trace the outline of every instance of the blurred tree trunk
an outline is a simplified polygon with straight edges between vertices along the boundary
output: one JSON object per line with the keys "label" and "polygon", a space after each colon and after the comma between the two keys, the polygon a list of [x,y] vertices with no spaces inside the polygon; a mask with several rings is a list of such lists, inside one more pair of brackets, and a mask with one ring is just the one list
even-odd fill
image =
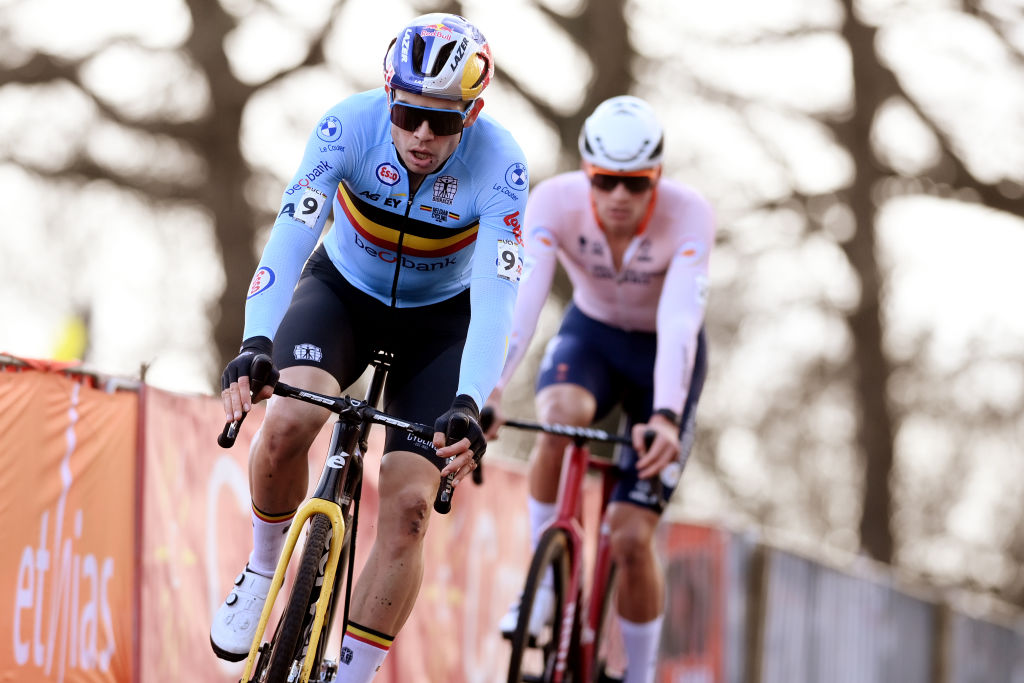
{"label": "blurred tree trunk", "polygon": [[858,415],[858,445],[864,460],[864,478],[860,528],[861,546],[872,558],[891,564],[894,551],[890,482],[894,459],[894,421],[886,393],[892,370],[884,350],[881,313],[883,286],[877,258],[874,189],[889,174],[876,160],[871,144],[871,131],[875,115],[887,98],[896,94],[890,73],[881,66],[874,48],[875,29],[858,21],[853,8],[853,0],[842,0],[847,13],[841,31],[849,47],[852,61],[854,92],[853,112],[846,122],[836,123],[833,127],[839,141],[854,159],[855,177],[848,191],[848,203],[854,217],[854,235],[841,245],[860,282],[860,300],[847,317],[853,341]]}
{"label": "blurred tree trunk", "polygon": [[[629,93],[635,84],[633,67],[636,51],[629,41],[629,28],[625,13],[626,0],[584,0],[576,15],[570,16],[560,14],[539,3],[537,7],[565,32],[568,38],[586,54],[591,64],[593,75],[577,108],[568,115],[561,114],[537,93],[532,91],[512,73],[498,67],[498,77],[513,88],[531,104],[538,115],[558,131],[561,144],[559,170],[569,170],[579,166],[578,139],[584,121],[599,103],[611,97]],[[559,302],[568,302],[572,294],[571,286],[564,272],[559,267],[552,289],[552,294]],[[573,70],[565,69],[565,77],[571,77]],[[534,183],[541,178],[533,178]]]}
{"label": "blurred tree trunk", "polygon": [[205,72],[210,86],[211,103],[204,119],[198,121],[193,142],[195,148],[203,151],[208,170],[207,180],[201,187],[203,205],[210,211],[225,276],[225,286],[219,298],[219,310],[212,312],[214,342],[221,368],[237,354],[243,331],[245,292],[258,262],[253,243],[260,218],[245,197],[245,186],[251,174],[241,152],[239,138],[244,107],[255,89],[242,83],[234,76],[222,47],[224,39],[235,23],[218,2],[188,0],[194,30],[184,46]]}
{"label": "blurred tree trunk", "polygon": [[[148,175],[145,169],[130,175],[93,158],[83,146],[63,167],[55,169],[29,163],[22,166],[39,177],[69,181],[82,186],[93,180],[103,180],[139,195],[140,201],[147,204],[200,206],[209,213],[226,283],[214,310],[209,311],[217,366],[210,386],[219,390],[220,367],[236,355],[243,331],[245,293],[258,261],[254,237],[273,220],[273,213],[250,204],[245,192],[255,173],[242,154],[240,133],[243,111],[254,94],[300,68],[323,64],[323,41],[335,22],[344,0],[337,0],[319,32],[313,35],[299,63],[258,83],[243,83],[232,71],[224,44],[227,37],[243,19],[227,12],[219,1],[186,0],[192,29],[180,48],[191,66],[208,84],[209,100],[202,114],[191,120],[178,122],[161,119],[159,115],[138,117],[107,104],[89,88],[81,69],[108,46],[100,45],[95,52],[73,60],[37,51],[16,67],[0,68],[0,84],[19,83],[31,86],[44,86],[62,81],[70,82],[97,105],[101,122],[110,123],[144,137],[170,139],[201,159],[205,172],[202,177],[183,177],[170,181]],[[128,38],[123,42],[147,49]]]}

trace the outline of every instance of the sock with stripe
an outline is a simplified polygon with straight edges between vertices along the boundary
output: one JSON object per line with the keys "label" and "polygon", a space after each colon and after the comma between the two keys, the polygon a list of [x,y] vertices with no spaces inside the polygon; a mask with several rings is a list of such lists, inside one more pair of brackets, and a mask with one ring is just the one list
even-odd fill
{"label": "sock with stripe", "polygon": [[651,683],[655,681],[663,615],[659,615],[655,620],[644,623],[637,623],[629,621],[620,617],[619,622],[627,659],[626,675],[623,683]]}
{"label": "sock with stripe", "polygon": [[352,622],[349,622],[343,639],[339,664],[338,681],[346,683],[369,683],[380,668],[395,638]]}
{"label": "sock with stripe", "polygon": [[276,569],[280,554],[295,511],[274,515],[259,510],[253,503],[252,509],[253,547],[248,563],[249,569],[266,577],[272,577]]}

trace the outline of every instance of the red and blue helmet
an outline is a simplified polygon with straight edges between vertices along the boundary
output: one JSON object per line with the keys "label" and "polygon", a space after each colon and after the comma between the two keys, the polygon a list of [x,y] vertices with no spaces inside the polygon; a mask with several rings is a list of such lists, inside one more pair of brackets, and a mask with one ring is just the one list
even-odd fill
{"label": "red and blue helmet", "polygon": [[432,13],[417,17],[400,31],[389,47],[384,60],[385,83],[388,87],[426,96],[458,101],[470,101],[478,98],[493,76],[493,62],[486,39],[475,26],[457,14]]}

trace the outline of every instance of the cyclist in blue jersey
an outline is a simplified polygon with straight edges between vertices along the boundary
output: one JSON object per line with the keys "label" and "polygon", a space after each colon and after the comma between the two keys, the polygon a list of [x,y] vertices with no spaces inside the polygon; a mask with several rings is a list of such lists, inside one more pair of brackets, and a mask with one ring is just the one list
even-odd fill
{"label": "cyclist in blue jersey", "polygon": [[[529,188],[525,156],[509,132],[485,114],[480,96],[494,72],[488,44],[476,27],[457,15],[435,13],[418,17],[400,30],[384,56],[385,88],[352,95],[329,109],[313,128],[299,169],[283,193],[282,205],[247,296],[241,353],[224,370],[222,398],[227,419],[236,419],[273,392],[267,386],[250,398],[250,368],[255,355],[270,354],[283,382],[334,395],[361,376],[376,349],[393,353],[383,408],[408,420],[435,424],[433,444],[388,430],[379,477],[380,509],[375,543],[352,594],[351,621],[342,643],[352,656],[342,658],[338,681],[370,681],[413,608],[422,580],[424,536],[440,475],[454,473],[459,482],[474,469],[485,447],[477,411],[496,383],[502,367],[522,265],[520,223]],[[307,451],[328,416],[327,411],[301,402],[272,399],[249,456],[254,547],[229,596],[214,615],[210,641],[219,657],[237,661],[247,655],[290,520],[308,490]],[[330,213],[334,223],[316,247]]]}

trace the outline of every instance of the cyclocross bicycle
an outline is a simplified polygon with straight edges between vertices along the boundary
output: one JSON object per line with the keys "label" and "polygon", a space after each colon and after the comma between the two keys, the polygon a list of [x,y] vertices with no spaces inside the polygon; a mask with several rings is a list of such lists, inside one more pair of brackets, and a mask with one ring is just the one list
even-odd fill
{"label": "cyclocross bicycle", "polygon": [[[508,671],[508,682],[585,683],[622,680],[606,669],[609,646],[607,618],[613,603],[616,569],[612,561],[609,530],[604,518],[610,496],[622,470],[618,462],[618,448],[615,459],[596,457],[589,452],[588,441],[630,445],[632,441],[628,436],[612,434],[600,429],[506,419],[502,426],[569,437],[572,441],[566,449],[556,503],[556,516],[542,534],[533,555],[520,601],[517,626],[511,636],[511,653]],[[589,590],[589,599],[584,607],[584,542],[586,533],[582,515],[583,483],[588,469],[601,472],[601,520],[598,526],[596,551]],[[537,593],[548,571],[553,576],[554,618],[536,638],[529,633],[528,625]],[[480,424],[488,425],[494,417],[491,409],[485,408]],[[655,437],[652,430],[644,434],[648,448]],[[661,479],[654,477],[651,484],[659,487]]]}
{"label": "cyclocross bicycle", "polygon": [[[372,361],[373,373],[364,401],[345,396],[328,396],[278,382],[273,394],[321,406],[337,415],[325,464],[313,495],[300,506],[294,517],[278,563],[243,672],[240,683],[327,683],[333,680],[337,670],[337,661],[323,658],[342,586],[344,590],[342,631],[347,625],[354,567],[355,545],[364,458],[370,425],[379,424],[405,431],[431,442],[435,433],[432,426],[404,421],[374,408],[381,397],[392,355],[379,351]],[[290,594],[272,637],[267,641],[263,639],[274,603],[282,586],[299,534],[308,521],[309,528]],[[450,510],[453,474],[441,479],[434,506],[442,515]],[[231,447],[237,436],[242,419],[227,424],[217,441],[223,448]],[[271,364],[270,357],[262,356],[253,361],[252,378],[266,376]],[[335,581],[340,568],[345,571],[345,581]]]}

